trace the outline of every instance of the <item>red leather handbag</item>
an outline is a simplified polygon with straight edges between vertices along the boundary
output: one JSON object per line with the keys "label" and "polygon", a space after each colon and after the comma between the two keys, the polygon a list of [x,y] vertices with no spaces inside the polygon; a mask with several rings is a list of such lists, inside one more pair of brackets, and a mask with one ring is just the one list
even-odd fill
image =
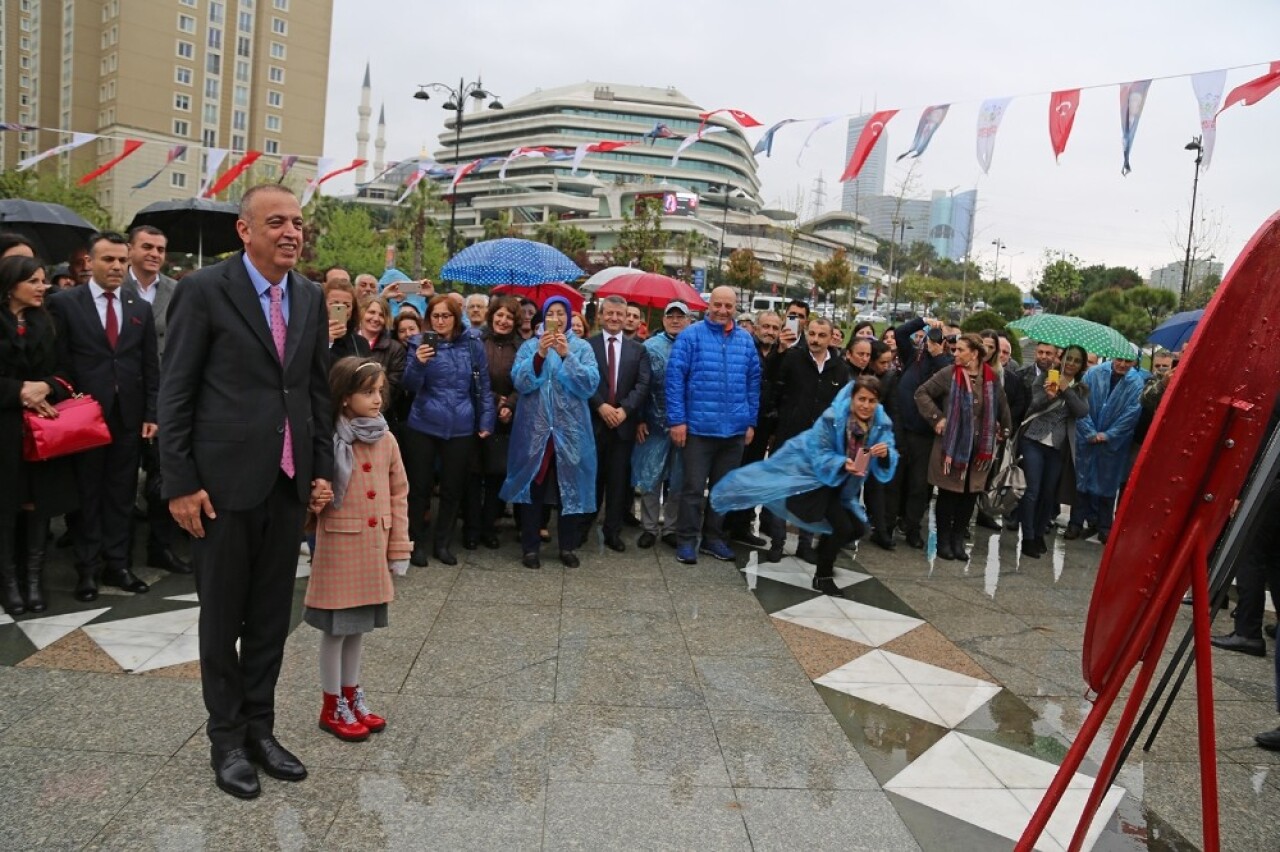
{"label": "red leather handbag", "polygon": [[[110,444],[112,439],[99,402],[87,395],[76,395],[53,406],[58,412],[57,418],[45,418],[31,411],[24,411],[24,430],[23,453],[24,460],[30,462],[43,461],[92,449]],[[70,385],[59,379],[60,384],[73,391]]]}

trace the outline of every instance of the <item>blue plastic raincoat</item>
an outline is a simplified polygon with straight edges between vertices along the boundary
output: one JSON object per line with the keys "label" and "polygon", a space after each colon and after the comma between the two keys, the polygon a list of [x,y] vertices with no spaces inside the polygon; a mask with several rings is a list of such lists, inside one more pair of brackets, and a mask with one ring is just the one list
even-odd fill
{"label": "blue plastic raincoat", "polygon": [[680,486],[682,469],[680,449],[672,447],[666,424],[665,374],[674,339],[663,332],[647,339],[644,344],[651,368],[649,395],[643,414],[648,432],[646,442],[635,444],[632,457],[632,485],[642,494],[650,493],[659,487],[665,479],[669,479],[673,494]]}
{"label": "blue plastic raincoat", "polygon": [[[1112,390],[1111,385],[1112,369],[1108,363],[1089,370],[1083,380],[1089,391],[1089,414],[1075,421],[1077,438],[1075,464],[1077,490],[1104,497],[1115,497],[1129,470],[1128,460],[1134,433],[1141,411],[1141,393],[1145,384],[1139,374],[1132,368]],[[1105,433],[1107,440],[1101,443],[1088,443],[1097,433]]]}
{"label": "blue plastic raincoat", "polygon": [[530,487],[540,469],[549,438],[554,444],[560,507],[563,514],[581,514],[597,510],[595,492],[597,456],[588,400],[599,384],[600,373],[590,345],[568,332],[569,354],[564,360],[556,351],[548,351],[540,371],[535,373],[534,362],[539,343],[536,337],[525,342],[517,353],[512,370],[512,380],[519,398],[512,427],[508,460],[508,472],[500,493],[501,500],[516,503],[531,503]]}
{"label": "blue plastic raincoat", "polygon": [[[717,513],[748,509],[760,505],[800,528],[817,533],[830,533],[832,528],[825,521],[814,523],[801,520],[787,510],[786,499],[826,486],[840,488],[841,503],[861,521],[868,520],[859,496],[866,476],[854,476],[843,470],[847,458],[845,444],[854,383],[843,388],[833,402],[812,427],[787,441],[767,459],[729,472],[711,491],[711,505]],[[884,443],[890,448],[886,459],[872,459],[867,471],[885,484],[893,478],[898,460],[892,424],[882,405],[877,405],[866,446]]]}

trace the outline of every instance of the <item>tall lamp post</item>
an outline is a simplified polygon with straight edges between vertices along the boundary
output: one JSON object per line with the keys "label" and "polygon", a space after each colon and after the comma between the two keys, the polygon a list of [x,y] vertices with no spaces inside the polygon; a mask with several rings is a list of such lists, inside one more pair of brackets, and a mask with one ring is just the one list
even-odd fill
{"label": "tall lamp post", "polygon": [[996,247],[993,277],[993,283],[998,280],[1000,267],[999,264],[1000,251],[1008,247],[997,238],[990,243]]}
{"label": "tall lamp post", "polygon": [[[443,83],[419,84],[419,90],[412,96],[416,99],[426,101],[430,99],[429,90],[433,90],[446,96],[446,102],[442,105],[443,109],[454,112],[455,130],[453,145],[455,169],[462,166],[460,153],[461,135],[465,119],[465,110],[468,97],[479,101],[490,99],[488,109],[502,109],[503,105],[498,99],[497,95],[483,88],[479,81],[467,83],[461,77],[456,88]],[[448,238],[448,252],[451,258],[456,251],[456,217],[457,197],[456,191],[450,195],[450,218]]]}
{"label": "tall lamp post", "polygon": [[1197,198],[1199,174],[1203,160],[1203,145],[1201,136],[1196,136],[1188,144],[1184,146],[1185,150],[1196,152],[1194,165],[1193,189],[1189,219],[1188,233],[1181,288],[1180,305],[1186,302],[1192,271],[1192,257],[1194,230],[1194,217]]}
{"label": "tall lamp post", "polygon": [[896,258],[896,251],[900,241],[905,243],[905,230],[915,228],[904,219],[891,219],[890,267],[889,272],[894,281],[892,295],[893,304],[890,310],[890,314],[897,309],[899,301],[899,287],[901,276],[895,274]]}
{"label": "tall lamp post", "polygon": [[730,189],[728,185],[708,185],[709,191],[718,192],[722,197],[723,205],[722,224],[718,249],[715,282],[717,286],[722,284],[722,271],[723,255],[727,230],[727,217],[729,209],[729,197]]}

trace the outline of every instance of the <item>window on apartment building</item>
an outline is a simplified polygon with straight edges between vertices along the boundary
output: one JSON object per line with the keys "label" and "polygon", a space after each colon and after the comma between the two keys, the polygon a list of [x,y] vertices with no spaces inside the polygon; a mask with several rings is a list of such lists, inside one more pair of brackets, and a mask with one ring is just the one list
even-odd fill
{"label": "window on apartment building", "polygon": [[220,82],[215,79],[206,79],[204,94],[206,99],[215,100],[220,97]]}
{"label": "window on apartment building", "polygon": [[234,130],[247,130],[247,112],[240,110],[233,110],[233,115],[232,126]]}
{"label": "window on apartment building", "polygon": [[177,43],[176,52],[177,56],[183,58],[190,59],[194,57],[194,44],[188,41],[179,40]]}
{"label": "window on apartment building", "polygon": [[181,189],[186,188],[186,174],[183,172],[170,172],[170,183],[172,188]]}
{"label": "window on apartment building", "polygon": [[184,14],[179,14],[177,24],[179,31],[190,34],[196,32],[196,20],[193,16]]}
{"label": "window on apartment building", "polygon": [[271,139],[267,139],[264,143],[264,153],[271,154],[279,154],[279,144],[277,140]]}
{"label": "window on apartment building", "polygon": [[193,73],[191,68],[178,65],[175,69],[175,82],[181,85],[189,86],[192,85]]}
{"label": "window on apartment building", "polygon": [[204,104],[202,116],[204,124],[211,125],[216,125],[218,121],[218,108],[216,104],[210,103]]}
{"label": "window on apartment building", "polygon": [[267,95],[267,106],[274,108],[282,108],[283,104],[283,94],[278,91],[270,90]]}
{"label": "window on apartment building", "polygon": [[19,82],[21,87],[30,88],[31,82],[29,76],[25,75],[20,75]]}
{"label": "window on apartment building", "polygon": [[236,85],[234,90],[233,101],[234,105],[240,107],[247,107],[249,102],[249,90],[247,86]]}
{"label": "window on apartment building", "polygon": [[215,75],[220,75],[221,71],[221,56],[218,54],[209,54],[206,59],[206,72]]}
{"label": "window on apartment building", "polygon": [[24,32],[31,32],[31,20],[25,16],[20,19],[20,29]]}
{"label": "window on apartment building", "polygon": [[191,106],[191,100],[190,95],[183,93],[175,93],[174,100],[174,108],[179,111],[190,112]]}
{"label": "window on apartment building", "polygon": [[272,41],[270,47],[270,56],[274,59],[280,59],[282,60],[286,58],[286,49],[284,44]]}
{"label": "window on apartment building", "polygon": [[233,134],[231,138],[232,140],[231,146],[234,151],[242,151],[246,150],[246,137],[241,134]]}
{"label": "window on apartment building", "polygon": [[285,72],[283,68],[278,66],[269,66],[268,76],[269,82],[277,84],[283,84],[285,80]]}
{"label": "window on apartment building", "polygon": [[277,35],[286,36],[287,34],[287,24],[285,20],[277,17],[272,17],[272,32]]}
{"label": "window on apartment building", "polygon": [[210,28],[208,32],[208,45],[210,49],[217,50],[222,50],[222,37],[223,33],[221,29],[217,28]]}
{"label": "window on apartment building", "polygon": [[175,119],[173,122],[173,133],[175,136],[186,137],[190,135],[190,125],[188,121],[179,119]]}
{"label": "window on apartment building", "polygon": [[30,38],[27,36],[20,36],[20,49],[25,51],[30,49]]}
{"label": "window on apartment building", "polygon": [[225,18],[225,3],[216,1],[211,2],[209,8],[209,18],[210,22],[220,24],[224,22]]}
{"label": "window on apartment building", "polygon": [[240,32],[247,33],[252,33],[253,17],[251,13],[242,10],[238,15],[238,28]]}
{"label": "window on apartment building", "polygon": [[279,11],[283,11],[287,12],[289,7],[288,0],[273,0],[273,5],[275,9]]}
{"label": "window on apartment building", "polygon": [[237,82],[247,83],[250,79],[250,63],[246,60],[236,60],[236,67],[235,78]]}
{"label": "window on apartment building", "polygon": [[109,72],[115,72],[118,67],[118,53],[112,53],[107,58]]}
{"label": "window on apartment building", "polygon": [[280,116],[274,115],[267,115],[265,119],[265,129],[272,132],[280,132],[282,123]]}
{"label": "window on apartment building", "polygon": [[193,8],[197,8],[197,0],[178,0],[182,5],[187,6]]}
{"label": "window on apartment building", "polygon": [[19,64],[21,68],[25,69],[29,69],[30,65],[30,58],[24,55],[20,57]]}
{"label": "window on apartment building", "polygon": [[205,128],[202,132],[202,145],[207,148],[214,148],[217,144],[217,130],[212,128]]}

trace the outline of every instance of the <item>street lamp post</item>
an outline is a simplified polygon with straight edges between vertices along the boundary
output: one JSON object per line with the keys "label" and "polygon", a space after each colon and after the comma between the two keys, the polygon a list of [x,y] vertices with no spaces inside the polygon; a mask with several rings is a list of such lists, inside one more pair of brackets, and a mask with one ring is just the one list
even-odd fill
{"label": "street lamp post", "polygon": [[[455,169],[462,166],[460,151],[462,130],[465,120],[465,108],[468,97],[478,100],[491,99],[488,109],[502,109],[503,105],[498,99],[497,95],[485,89],[478,80],[469,83],[460,78],[457,88],[441,83],[419,84],[419,90],[412,96],[416,99],[424,101],[431,99],[427,89],[443,93],[448,98],[441,108],[455,113],[455,131],[453,144]],[[457,198],[456,191],[450,195],[450,218],[448,240],[448,252],[450,256],[456,253],[456,216]]]}
{"label": "street lamp post", "polygon": [[1001,250],[1007,248],[998,238],[990,243],[996,247],[995,259],[993,277],[993,283],[998,280],[999,274],[999,259]]}
{"label": "street lamp post", "polygon": [[727,231],[727,217],[729,209],[729,196],[730,188],[726,185],[715,186],[711,185],[707,188],[712,191],[718,191],[722,195],[723,205],[722,224],[718,249],[715,282],[717,286],[722,284],[722,263]]}
{"label": "street lamp post", "polygon": [[1180,305],[1185,304],[1190,284],[1194,230],[1194,217],[1197,198],[1199,174],[1203,160],[1203,151],[1202,136],[1196,136],[1185,146],[1185,150],[1196,151],[1194,166],[1193,189],[1189,218],[1188,233],[1181,288]]}
{"label": "street lamp post", "polygon": [[905,230],[915,228],[904,219],[891,219],[890,267],[889,272],[893,277],[892,304],[890,314],[896,309],[899,302],[899,287],[901,276],[895,273],[896,251],[900,240],[905,244]]}

